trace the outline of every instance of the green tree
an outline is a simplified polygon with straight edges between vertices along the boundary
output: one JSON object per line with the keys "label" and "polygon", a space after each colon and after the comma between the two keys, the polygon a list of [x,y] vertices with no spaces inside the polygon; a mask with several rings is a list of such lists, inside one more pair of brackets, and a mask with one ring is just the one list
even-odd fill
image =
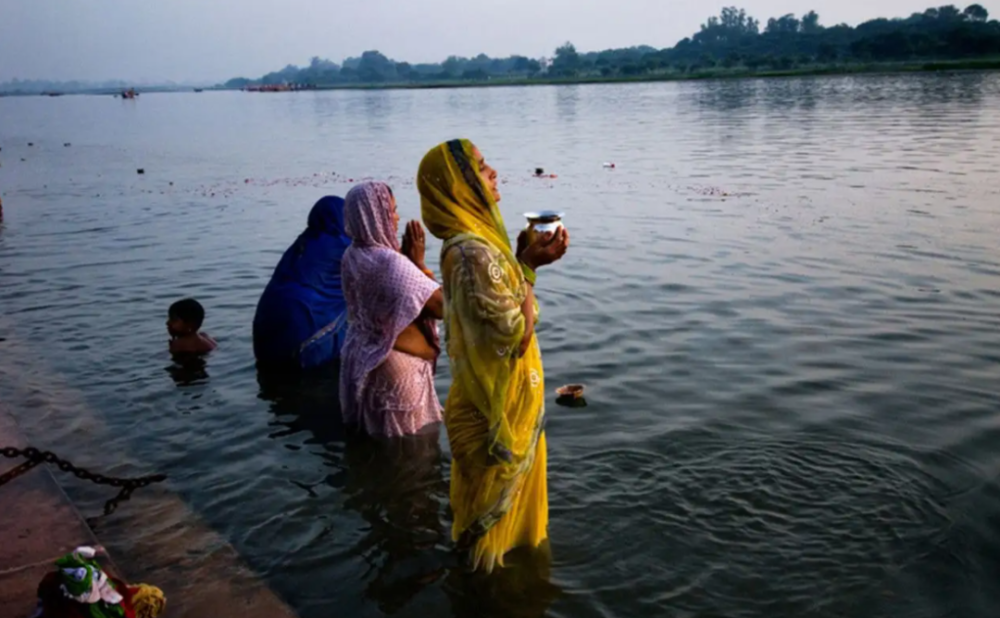
{"label": "green tree", "polygon": [[794,59],[788,56],[783,56],[778,58],[772,66],[779,70],[789,70],[795,67]]}
{"label": "green tree", "polygon": [[816,57],[819,62],[828,63],[836,61],[837,57],[837,50],[835,46],[828,42],[823,42],[818,46]]}
{"label": "green tree", "polygon": [[412,65],[406,62],[400,62],[395,65],[396,73],[400,79],[410,81],[414,79],[415,75]]}
{"label": "green tree", "polygon": [[577,74],[581,64],[579,55],[574,45],[570,42],[567,42],[555,50],[555,55],[550,70],[553,74],[561,76],[573,76]]}
{"label": "green tree", "polygon": [[314,85],[318,84],[331,83],[339,80],[340,66],[329,60],[316,56],[312,57],[308,66],[298,71],[298,74],[290,80],[296,83]]}
{"label": "green tree", "polygon": [[798,32],[800,27],[800,21],[792,14],[787,14],[777,19],[773,18],[769,19],[766,29],[767,33],[789,34]]}
{"label": "green tree", "polygon": [[989,15],[988,11],[985,8],[978,4],[974,4],[967,7],[963,12],[963,14],[966,20],[974,22],[987,22]]}
{"label": "green tree", "polygon": [[456,56],[450,56],[441,64],[442,72],[451,78],[458,76],[461,72],[463,63],[463,60]]}
{"label": "green tree", "polygon": [[373,83],[391,81],[397,78],[395,67],[395,63],[379,52],[374,50],[363,52],[357,68],[357,74],[359,79],[363,82],[371,82]]}
{"label": "green tree", "polygon": [[489,77],[486,71],[480,68],[470,68],[464,70],[461,76],[462,80],[479,81],[486,81]]}
{"label": "green tree", "polygon": [[953,22],[959,21],[963,19],[962,14],[956,6],[952,5],[938,7],[938,18],[940,21]]}
{"label": "green tree", "polygon": [[286,65],[286,67],[278,71],[267,74],[261,78],[261,83],[267,85],[279,85],[291,83],[294,83],[299,73],[299,68],[294,65]]}
{"label": "green tree", "polygon": [[695,35],[694,39],[700,42],[727,42],[736,41],[745,36],[756,36],[759,32],[759,21],[747,15],[745,10],[734,7],[724,7],[718,17],[710,17],[701,27],[701,31]]}
{"label": "green tree", "polygon": [[512,56],[512,71],[518,73],[536,74],[541,70],[540,63],[536,60],[521,56]]}
{"label": "green tree", "polygon": [[819,24],[819,15],[814,11],[810,11],[801,18],[800,31],[805,34],[817,34],[822,28]]}

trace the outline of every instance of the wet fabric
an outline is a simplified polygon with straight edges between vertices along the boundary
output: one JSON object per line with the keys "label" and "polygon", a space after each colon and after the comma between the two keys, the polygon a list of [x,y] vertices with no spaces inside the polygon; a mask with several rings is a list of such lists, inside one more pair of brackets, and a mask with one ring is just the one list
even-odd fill
{"label": "wet fabric", "polygon": [[[347,304],[349,325],[341,365],[341,408],[346,424],[360,427],[372,435],[393,437],[417,432],[426,425],[441,420],[441,407],[433,385],[433,362],[394,351],[393,347],[401,332],[419,319],[426,303],[440,286],[401,253],[393,221],[393,200],[389,187],[381,183],[368,182],[355,187],[348,195],[345,210],[346,228],[353,244],[344,255],[342,271]],[[432,346],[437,347],[437,327],[434,320],[421,320],[421,331],[429,335]]]}
{"label": "wet fabric", "polygon": [[469,548],[472,567],[489,571],[504,564],[504,554],[518,546],[538,547],[547,537],[548,509],[544,423],[544,377],[537,339],[533,338],[523,358],[517,354],[525,329],[525,318],[520,308],[528,292],[522,271],[513,253],[501,215],[478,170],[470,141],[457,140],[440,145],[429,152],[421,163],[417,179],[424,223],[432,234],[445,241],[442,250],[442,269],[445,303],[446,343],[453,379],[443,415],[453,456],[450,498],[454,520],[452,536],[461,546]]}
{"label": "wet fabric", "polygon": [[387,356],[369,375],[364,388],[360,394],[360,405],[357,412],[357,422],[368,435],[394,437],[416,434],[426,426],[442,421],[441,406],[435,390],[433,364],[428,361],[392,349]]}
{"label": "wet fabric", "polygon": [[308,227],[284,253],[258,303],[253,325],[254,353],[259,363],[266,366],[309,368],[326,364],[338,358],[346,336],[347,315],[341,280],[341,260],[350,243],[344,227],[344,199],[328,195],[317,202],[309,214]]}

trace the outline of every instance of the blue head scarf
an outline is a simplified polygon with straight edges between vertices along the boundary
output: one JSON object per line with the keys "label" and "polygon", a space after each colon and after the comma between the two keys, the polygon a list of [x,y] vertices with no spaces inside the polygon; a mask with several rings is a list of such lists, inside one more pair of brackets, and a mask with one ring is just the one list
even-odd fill
{"label": "blue head scarf", "polygon": [[285,364],[292,363],[305,367],[319,365],[338,357],[346,327],[346,306],[341,285],[341,258],[351,242],[344,229],[344,199],[327,195],[315,204],[308,217],[308,227],[284,253],[260,299],[254,321],[254,349],[258,361]]}

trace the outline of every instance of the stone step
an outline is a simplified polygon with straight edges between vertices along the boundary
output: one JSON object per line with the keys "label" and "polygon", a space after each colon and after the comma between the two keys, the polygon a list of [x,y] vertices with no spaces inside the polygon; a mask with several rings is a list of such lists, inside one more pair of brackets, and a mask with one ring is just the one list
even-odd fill
{"label": "stone step", "polygon": [[[109,571],[127,581],[153,584],[163,589],[167,599],[166,617],[201,617],[292,618],[296,615],[243,561],[233,547],[201,521],[177,496],[164,489],[151,490],[147,488],[119,509],[127,514],[116,517],[115,526],[121,539],[108,539],[107,547],[130,547],[128,552],[115,554],[115,559],[101,558]],[[28,617],[35,610],[37,585],[58,558],[81,545],[102,545],[69,499],[47,466],[43,463],[0,487],[0,604],[5,618]],[[13,417],[0,405],[0,446],[25,447],[26,441]],[[0,474],[24,461],[0,458]]]}

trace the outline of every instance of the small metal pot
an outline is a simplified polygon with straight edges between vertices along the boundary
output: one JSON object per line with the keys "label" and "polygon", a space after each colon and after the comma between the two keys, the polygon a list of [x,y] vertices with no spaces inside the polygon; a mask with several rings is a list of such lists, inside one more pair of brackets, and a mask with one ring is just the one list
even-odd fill
{"label": "small metal pot", "polygon": [[556,211],[543,211],[523,213],[529,224],[525,228],[528,234],[528,244],[532,244],[537,238],[541,234],[548,232],[554,232],[563,226],[562,219],[565,213]]}

